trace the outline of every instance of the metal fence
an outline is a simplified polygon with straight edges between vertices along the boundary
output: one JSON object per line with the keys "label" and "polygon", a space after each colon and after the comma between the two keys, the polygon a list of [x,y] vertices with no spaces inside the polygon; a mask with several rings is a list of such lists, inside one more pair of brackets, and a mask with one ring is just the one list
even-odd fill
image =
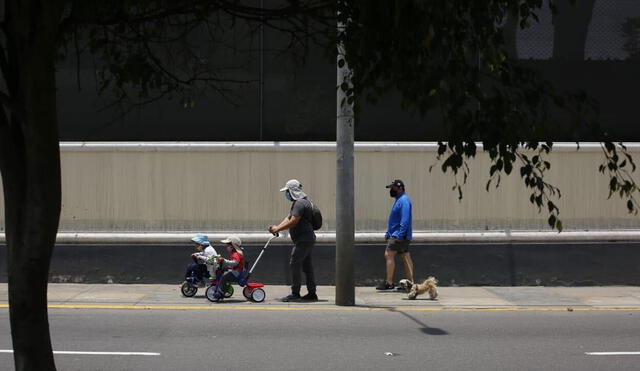
{"label": "metal fence", "polygon": [[[577,28],[581,28],[580,17],[575,14],[581,14],[586,24],[586,40],[584,46],[584,59],[593,60],[613,60],[640,59],[640,0],[580,0],[574,5],[569,5],[563,8],[567,14],[571,11],[571,15],[566,19]],[[531,27],[523,30],[518,28],[516,39],[518,56],[523,59],[529,59],[540,60],[553,58],[554,42],[554,34],[557,30],[558,24],[554,20],[547,1],[538,13],[540,23],[532,23]],[[568,0],[560,0],[555,3],[566,2],[568,5]]]}

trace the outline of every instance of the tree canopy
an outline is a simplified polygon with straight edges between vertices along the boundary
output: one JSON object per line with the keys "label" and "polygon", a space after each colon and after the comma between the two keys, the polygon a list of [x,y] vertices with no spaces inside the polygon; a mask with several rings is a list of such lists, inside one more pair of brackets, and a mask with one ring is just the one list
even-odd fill
{"label": "tree canopy", "polygon": [[542,6],[549,6],[556,15],[560,4],[567,13],[572,10],[566,1],[560,0],[545,2],[538,0],[488,0],[482,1],[446,0],[424,1],[338,0],[338,20],[343,26],[337,40],[345,46],[345,57],[339,64],[347,63],[352,70],[351,83],[345,82],[339,87],[347,93],[347,102],[356,102],[363,97],[374,104],[386,93],[393,90],[401,92],[403,108],[424,115],[428,112],[438,112],[449,135],[439,143],[438,155],[443,172],[451,171],[456,177],[456,186],[460,199],[470,169],[466,161],[477,154],[476,142],[482,142],[482,150],[488,152],[491,162],[487,187],[499,185],[501,176],[510,174],[517,169],[525,184],[531,191],[530,200],[539,210],[547,209],[549,226],[561,231],[563,227],[554,199],[561,196],[560,190],[544,180],[545,172],[552,167],[547,155],[553,150],[552,134],[555,127],[568,121],[573,127],[588,131],[603,139],[603,162],[598,169],[610,178],[610,191],[626,198],[629,212],[636,213],[638,205],[635,196],[637,188],[631,174],[636,168],[623,143],[614,143],[598,128],[598,103],[581,91],[558,91],[552,83],[539,77],[534,70],[513,56],[513,46],[507,44],[510,29],[504,29],[510,20],[517,20],[518,27],[527,28],[539,21],[537,14]]}

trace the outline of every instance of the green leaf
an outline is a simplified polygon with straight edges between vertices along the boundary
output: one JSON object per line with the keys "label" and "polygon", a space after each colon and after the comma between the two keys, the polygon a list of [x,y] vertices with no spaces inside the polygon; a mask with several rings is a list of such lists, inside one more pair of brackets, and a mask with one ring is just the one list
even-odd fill
{"label": "green leaf", "polygon": [[632,171],[634,171],[636,170],[636,166],[632,158],[628,153],[624,153],[624,154],[629,161],[629,162],[632,166]]}
{"label": "green leaf", "polygon": [[512,163],[509,161],[505,161],[504,168],[504,170],[507,175],[511,173],[512,169]]}
{"label": "green leaf", "polygon": [[440,142],[438,146],[438,150],[437,152],[439,156],[445,153],[447,148],[447,146],[445,144],[441,143]]}
{"label": "green leaf", "polygon": [[556,222],[557,218],[553,215],[551,215],[548,219],[548,223],[551,228],[555,228],[556,226]]}
{"label": "green leaf", "polygon": [[609,186],[611,191],[614,192],[617,190],[617,186],[618,184],[617,179],[616,177],[612,177],[610,180],[610,182]]}
{"label": "green leaf", "polygon": [[604,142],[605,147],[608,152],[613,152],[615,149],[615,145],[610,142]]}

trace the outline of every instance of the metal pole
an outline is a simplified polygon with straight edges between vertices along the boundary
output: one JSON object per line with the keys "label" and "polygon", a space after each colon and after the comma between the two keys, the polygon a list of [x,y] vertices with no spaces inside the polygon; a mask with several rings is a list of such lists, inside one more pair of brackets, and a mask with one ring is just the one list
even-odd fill
{"label": "metal pole", "polygon": [[[337,128],[336,149],[337,169],[336,204],[336,305],[349,306],[355,305],[354,256],[355,219],[354,214],[354,116],[352,103],[347,103],[345,93],[338,87],[337,92]],[[337,83],[339,87],[344,81],[351,85],[351,72],[346,64],[341,67],[337,65]],[[338,60],[344,59],[344,47],[338,44]],[[344,29],[344,25],[339,23],[338,30]]]}

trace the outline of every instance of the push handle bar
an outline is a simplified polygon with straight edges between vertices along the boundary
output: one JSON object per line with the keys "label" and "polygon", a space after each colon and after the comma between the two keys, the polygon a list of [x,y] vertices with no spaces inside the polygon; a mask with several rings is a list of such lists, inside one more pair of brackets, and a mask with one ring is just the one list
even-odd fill
{"label": "push handle bar", "polygon": [[265,245],[256,259],[249,271],[247,278],[251,275],[254,269],[257,265],[264,252],[265,252],[268,246],[273,239],[279,237],[279,233],[273,233],[273,236],[269,238]]}

